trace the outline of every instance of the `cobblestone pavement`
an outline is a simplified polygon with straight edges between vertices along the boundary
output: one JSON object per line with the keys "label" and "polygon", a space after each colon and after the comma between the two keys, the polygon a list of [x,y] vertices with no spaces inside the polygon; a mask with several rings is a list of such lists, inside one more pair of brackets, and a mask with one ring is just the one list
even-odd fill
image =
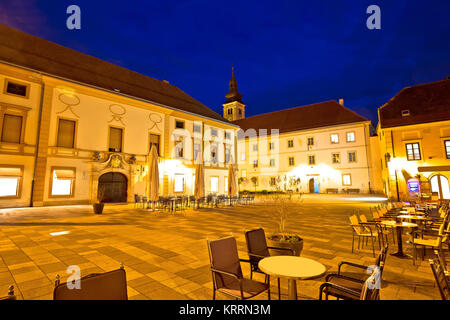
{"label": "cobblestone pavement", "polygon": [[[127,274],[129,299],[212,299],[212,284],[205,238],[213,239],[232,234],[237,238],[240,257],[246,258],[244,230],[261,225],[268,232],[276,228],[270,214],[272,207],[258,200],[252,205],[194,210],[187,210],[173,214],[164,211],[155,213],[129,205],[107,205],[102,215],[93,215],[91,206],[76,206],[12,209],[0,209],[0,295],[6,295],[9,284],[14,285],[19,299],[52,299],[53,283],[58,273],[64,281],[67,277],[66,270],[69,265],[79,265],[83,275],[116,269],[123,261]],[[288,230],[299,233],[304,240],[302,256],[314,259],[324,264],[330,272],[337,271],[338,262],[345,260],[370,265],[373,261],[371,246],[351,252],[351,232],[348,222],[348,216],[358,209],[370,218],[369,208],[379,203],[364,198],[320,195],[305,197],[295,213],[289,217]],[[389,256],[384,270],[381,299],[439,299],[439,292],[435,285],[429,264],[426,259],[413,266],[411,260]],[[317,299],[322,278],[316,280],[298,281],[299,299]],[[287,281],[282,281],[282,299],[287,299]],[[272,282],[273,299],[277,297],[276,281]],[[244,273],[248,275],[249,271],[248,265],[242,264]],[[404,247],[408,253],[412,248],[405,242]],[[50,234],[63,231],[69,232],[61,235]],[[217,299],[227,299],[223,295],[218,294]],[[260,295],[258,299],[267,299],[267,295]],[[263,279],[262,275],[256,275],[256,279]],[[392,242],[390,251],[395,250]]]}

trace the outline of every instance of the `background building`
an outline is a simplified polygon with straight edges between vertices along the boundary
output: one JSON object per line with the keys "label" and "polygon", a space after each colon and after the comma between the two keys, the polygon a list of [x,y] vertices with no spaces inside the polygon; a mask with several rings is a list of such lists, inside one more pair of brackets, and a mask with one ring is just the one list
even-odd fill
{"label": "background building", "polygon": [[235,134],[238,128],[216,113],[166,81],[160,81],[5,26],[0,25],[0,157],[0,207],[34,206],[89,203],[97,200],[99,187],[102,186],[104,200],[108,202],[134,202],[134,194],[145,195],[148,191],[148,155],[153,144],[157,147],[160,157],[160,195],[193,195],[194,157],[198,154],[204,154],[206,193],[226,193],[227,173],[227,162],[235,156]]}
{"label": "background building", "polygon": [[277,189],[314,193],[353,191],[362,193],[382,191],[378,148],[379,144],[377,138],[371,136],[371,125],[370,121],[343,106],[343,102],[330,101],[263,114],[245,118],[245,106],[242,102],[242,95],[238,92],[234,72],[230,84],[230,91],[226,96],[227,100],[224,106],[224,116],[229,116],[242,130],[238,135],[238,158],[240,185],[241,190],[273,191]]}
{"label": "background building", "polygon": [[384,187],[387,194],[392,198],[407,199],[412,196],[416,196],[419,190],[416,186],[420,186],[420,192],[425,196],[429,196],[432,191],[437,198],[444,199],[450,199],[450,192],[448,179],[450,178],[450,78],[444,80],[405,88],[389,101],[378,109],[379,117],[379,124],[377,130],[380,142],[380,149]]}

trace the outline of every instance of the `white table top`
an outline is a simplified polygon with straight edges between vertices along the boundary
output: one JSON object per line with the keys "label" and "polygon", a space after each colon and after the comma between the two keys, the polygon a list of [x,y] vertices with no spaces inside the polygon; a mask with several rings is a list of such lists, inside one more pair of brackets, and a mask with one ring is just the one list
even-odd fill
{"label": "white table top", "polygon": [[418,227],[418,225],[414,223],[407,222],[403,222],[399,223],[395,221],[382,221],[381,224],[393,227]]}
{"label": "white table top", "polygon": [[259,269],[269,275],[272,275],[278,277],[303,280],[316,278],[322,276],[326,271],[326,267],[322,264],[314,260],[306,258],[294,256],[273,256],[262,259],[259,263]]}
{"label": "white table top", "polygon": [[400,215],[396,217],[403,219],[422,220],[427,220],[428,218],[424,216],[416,215]]}

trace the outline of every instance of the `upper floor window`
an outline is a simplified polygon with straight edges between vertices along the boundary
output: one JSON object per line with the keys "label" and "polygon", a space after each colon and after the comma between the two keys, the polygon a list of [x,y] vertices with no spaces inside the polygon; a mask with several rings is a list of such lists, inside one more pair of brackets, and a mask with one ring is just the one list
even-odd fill
{"label": "upper floor window", "polygon": [[407,160],[421,160],[420,146],[419,143],[407,143],[406,146]]}
{"label": "upper floor window", "polygon": [[231,115],[233,114],[233,110],[232,109],[228,109],[228,114]]}
{"label": "upper floor window", "polygon": [[246,154],[245,153],[241,153],[241,161],[245,161],[246,159]]}
{"label": "upper floor window", "polygon": [[356,152],[352,151],[353,152],[349,152],[348,155],[348,162],[356,162]]}
{"label": "upper floor window", "polygon": [[27,98],[29,94],[29,85],[20,83],[14,82],[10,80],[6,80],[5,89],[5,93]]}
{"label": "upper floor window", "polygon": [[331,134],[330,136],[331,142],[332,144],[336,144],[339,143],[339,135],[337,134]]}
{"label": "upper floor window", "polygon": [[332,163],[335,164],[339,164],[340,162],[340,154],[338,153],[332,153]]}
{"label": "upper floor window", "polygon": [[253,167],[256,168],[258,167],[258,160],[254,160],[253,163]]}
{"label": "upper floor window", "polygon": [[151,152],[152,146],[155,146],[158,156],[160,156],[160,135],[150,134],[149,139],[149,152]]}
{"label": "upper floor window", "polygon": [[194,124],[193,129],[193,131],[197,133],[201,133],[201,125],[198,125]]}
{"label": "upper floor window", "polygon": [[270,186],[275,186],[276,184],[276,177],[270,177]]}
{"label": "upper floor window", "polygon": [[275,148],[275,143],[274,142],[270,142],[269,145],[269,150],[274,150]]}
{"label": "upper floor window", "polygon": [[123,129],[121,128],[110,127],[109,130],[109,151],[112,152],[122,152],[123,136]]}
{"label": "upper floor window", "polygon": [[182,121],[176,121],[175,126],[177,129],[184,129],[185,127],[185,123]]}
{"label": "upper floor window", "polygon": [[316,160],[314,155],[309,155],[308,157],[308,161],[309,165],[314,165],[316,164]]}
{"label": "upper floor window", "polygon": [[179,159],[183,159],[184,157],[184,138],[181,136],[177,137],[176,136],[175,143],[175,158]]}
{"label": "upper floor window", "polygon": [[226,140],[230,140],[231,138],[231,132],[228,132],[226,130],[224,136]]}
{"label": "upper floor window", "polygon": [[257,144],[253,144],[253,151],[257,151],[258,149],[258,145]]}
{"label": "upper floor window", "polygon": [[230,163],[231,159],[231,146],[227,145],[225,148],[225,163],[228,164]]}
{"label": "upper floor window", "polygon": [[194,151],[193,160],[196,161],[201,161],[201,159],[197,159],[197,158],[199,155],[201,151],[201,142],[194,142],[193,151]]}
{"label": "upper floor window", "polygon": [[19,144],[21,141],[22,128],[23,118],[24,117],[20,116],[9,114],[4,114],[3,120],[2,131],[1,141],[4,142],[15,143]]}
{"label": "upper floor window", "polygon": [[307,140],[307,145],[309,146],[313,146],[314,144],[314,138],[312,137],[308,137]]}
{"label": "upper floor window", "polygon": [[294,141],[292,140],[288,140],[288,148],[292,148],[294,145]]}
{"label": "upper floor window", "polygon": [[211,162],[216,163],[217,163],[218,159],[218,149],[217,145],[211,145]]}
{"label": "upper floor window", "polygon": [[448,140],[444,141],[444,142],[446,154],[446,158],[449,159],[450,159],[450,140]]}
{"label": "upper floor window", "polygon": [[294,157],[289,157],[289,166],[294,166],[295,165],[295,161]]}
{"label": "upper floor window", "polygon": [[347,132],[346,137],[347,135],[347,142],[355,142],[355,132]]}
{"label": "upper floor window", "polygon": [[75,139],[76,121],[63,119],[59,119],[58,125],[57,146],[59,147],[70,148],[74,148]]}
{"label": "upper floor window", "polygon": [[213,137],[217,137],[218,135],[218,130],[216,129],[211,129],[211,136]]}
{"label": "upper floor window", "polygon": [[240,108],[239,110],[239,116],[243,115],[242,114],[242,110]]}
{"label": "upper floor window", "polygon": [[270,167],[274,167],[275,165],[275,159],[270,159]]}

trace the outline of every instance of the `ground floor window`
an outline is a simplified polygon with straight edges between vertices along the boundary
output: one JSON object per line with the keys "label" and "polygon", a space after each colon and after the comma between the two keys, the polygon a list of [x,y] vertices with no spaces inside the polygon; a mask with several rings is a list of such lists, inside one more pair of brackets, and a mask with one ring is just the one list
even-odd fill
{"label": "ground floor window", "polygon": [[52,173],[51,187],[50,189],[51,191],[50,196],[73,196],[74,191],[75,173],[75,168],[52,168]]}
{"label": "ground floor window", "polygon": [[178,193],[183,192],[184,192],[184,175],[180,174],[175,174],[174,183],[174,192]]}
{"label": "ground floor window", "polygon": [[345,186],[350,186],[352,184],[351,181],[351,175],[349,174],[343,174],[342,177],[342,184]]}
{"label": "ground floor window", "polygon": [[21,167],[9,167],[0,167],[0,198],[5,197],[20,197],[20,191],[22,172],[23,171]]}
{"label": "ground floor window", "polygon": [[211,189],[211,193],[218,193],[219,185],[219,178],[217,177],[211,177],[210,179]]}

